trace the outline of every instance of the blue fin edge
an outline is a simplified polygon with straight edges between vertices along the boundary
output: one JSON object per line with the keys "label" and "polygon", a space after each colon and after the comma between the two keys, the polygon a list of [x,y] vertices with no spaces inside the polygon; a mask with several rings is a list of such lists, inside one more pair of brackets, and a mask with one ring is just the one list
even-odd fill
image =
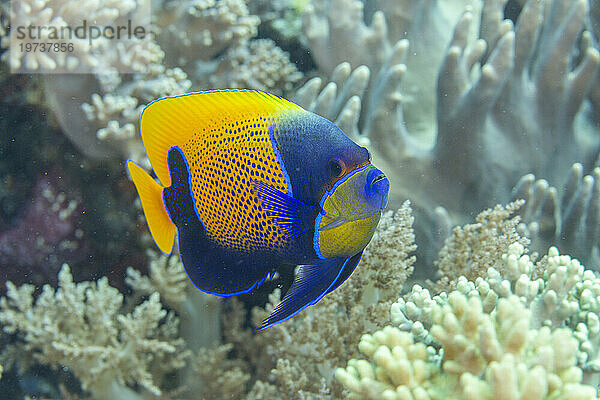
{"label": "blue fin edge", "polygon": [[[294,282],[292,286],[281,301],[275,308],[271,314],[264,320],[260,326],[254,329],[254,331],[261,331],[276,324],[286,321],[299,313],[307,307],[315,304],[325,296],[336,283],[344,270],[350,258],[346,258],[335,276],[331,281],[325,290],[324,290],[316,297],[297,309],[289,315],[279,320],[270,322],[271,317],[277,312],[277,309],[288,297],[291,298],[297,294],[292,292],[304,289],[308,283],[307,280],[310,278],[303,277]],[[328,267],[331,268],[338,265],[339,259],[328,259],[313,265],[301,267],[304,268],[309,268],[315,271],[308,275],[310,277],[323,271],[324,267],[323,264],[332,263],[336,263]]]}

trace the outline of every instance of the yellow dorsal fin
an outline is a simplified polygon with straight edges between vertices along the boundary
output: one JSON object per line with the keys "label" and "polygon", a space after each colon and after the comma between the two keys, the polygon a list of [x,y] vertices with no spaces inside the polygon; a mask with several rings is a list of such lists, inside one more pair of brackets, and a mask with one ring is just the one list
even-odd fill
{"label": "yellow dorsal fin", "polygon": [[217,123],[222,120],[234,120],[262,115],[267,115],[288,110],[303,110],[298,105],[276,96],[262,91],[240,90],[223,90],[192,93],[177,96],[158,99],[151,103],[144,109],[140,118],[140,127],[143,143],[152,166],[162,185],[166,187],[171,186],[167,160],[167,155],[170,148],[176,145],[180,147],[197,134],[201,133],[203,127]]}

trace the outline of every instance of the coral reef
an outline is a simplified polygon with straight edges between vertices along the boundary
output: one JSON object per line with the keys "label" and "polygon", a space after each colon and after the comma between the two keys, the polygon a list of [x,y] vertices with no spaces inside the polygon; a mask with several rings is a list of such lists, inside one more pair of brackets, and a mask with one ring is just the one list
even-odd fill
{"label": "coral reef", "polygon": [[74,283],[68,266],[65,263],[59,275],[59,288],[55,290],[47,284],[35,302],[33,295],[35,287],[27,284],[18,288],[9,281],[7,296],[0,301],[0,317],[3,332],[17,335],[17,341],[7,346],[2,353],[2,364],[9,366],[15,365],[23,372],[35,362],[58,368],[68,368],[81,382],[82,388],[89,391],[97,399],[129,398],[134,399],[141,398],[130,386],[139,385],[152,394],[158,395],[162,392],[157,386],[166,374],[183,366],[182,340],[177,338],[178,319],[163,309],[157,292],[126,314],[119,312],[123,305],[123,295],[109,285],[106,278],[93,282]]}
{"label": "coral reef", "polygon": [[[0,361],[6,367],[18,366],[21,374],[35,364],[68,367],[94,399],[118,395],[122,398],[150,398],[160,391],[165,398],[218,398],[323,399],[346,398],[471,398],[498,399],[502,392],[521,399],[563,398],[596,399],[595,385],[600,381],[600,322],[600,277],[554,247],[538,261],[526,254],[526,240],[518,235],[519,218],[513,215],[523,201],[482,212],[474,224],[455,229],[440,256],[439,265],[447,279],[436,283],[440,288],[451,287],[450,292],[433,293],[416,284],[404,298],[397,298],[415,263],[413,221],[408,201],[396,213],[386,212],[354,275],[345,284],[296,317],[257,335],[245,327],[245,309],[239,301],[225,303],[190,286],[178,258],[150,254],[149,276],[130,268],[127,282],[134,290],[127,300],[103,278],[96,282],[73,283],[68,266],[61,271],[57,291],[47,285],[34,302],[33,285],[8,285],[8,296],[0,300],[0,316],[6,341]],[[256,327],[279,300],[281,292],[277,288],[266,307],[252,310],[252,322]],[[336,369],[350,358],[354,358],[345,369]],[[357,360],[362,353],[370,360]],[[193,368],[182,368],[190,361]]]}
{"label": "coral reef", "polygon": [[[362,398],[441,399],[594,399],[600,379],[600,282],[597,273],[600,263],[600,54],[600,0],[260,0],[160,0],[153,3],[151,37],[114,46],[100,40],[93,48],[76,39],[73,56],[39,53],[11,59],[7,1],[0,4],[0,86],[3,94],[1,127],[9,139],[0,143],[0,264],[4,273],[1,281],[12,280],[0,304],[1,387],[30,397],[310,399]],[[138,118],[145,104],[159,97],[223,87],[247,87],[272,91],[332,120],[360,144],[370,147],[374,161],[392,180],[391,211],[385,214],[356,271],[344,285],[295,317],[258,335],[250,330],[276,305],[294,273],[287,271],[252,294],[253,299],[221,299],[201,293],[190,284],[177,256],[167,257],[147,250],[152,244],[135,211],[134,195],[121,164],[128,157],[148,166],[139,138]],[[102,23],[149,17],[139,13],[147,1],[26,0],[14,3],[12,14],[29,23],[57,26],[75,23],[84,16]],[[38,76],[8,75],[7,68],[49,69],[92,73]],[[43,117],[50,111],[63,133],[81,150],[82,157],[55,136],[54,122]],[[407,281],[420,283],[398,300]],[[276,286],[266,306],[252,308]]]}
{"label": "coral reef", "polygon": [[[430,266],[443,240],[446,226],[464,222],[477,211],[490,205],[487,201],[506,202],[512,198],[512,189],[521,176],[532,173],[559,188],[568,180],[572,164],[581,162],[591,172],[599,152],[598,131],[582,105],[593,84],[600,58],[588,32],[579,35],[587,21],[588,1],[532,0],[526,3],[515,24],[502,18],[506,0],[455,2],[444,7],[436,2],[351,2],[343,8],[338,1],[316,1],[306,9],[304,31],[317,63],[325,72],[332,71],[329,84],[320,92],[321,82],[314,79],[298,90],[298,102],[320,113],[324,102],[330,105],[324,115],[338,122],[353,135],[370,145],[376,159],[392,177],[393,199],[411,198],[415,207],[417,240],[421,243],[420,259]],[[576,249],[578,230],[570,230],[569,215],[578,217],[577,226],[587,225],[585,216],[593,213],[586,199],[573,208],[561,200],[571,195],[559,190],[551,195],[539,192],[539,206],[545,211],[531,216],[557,221],[554,231],[531,232],[536,249],[543,249],[563,238],[561,249],[574,252],[592,266],[597,265],[597,235],[588,236],[585,244]],[[363,43],[362,51],[349,51],[356,42]],[[347,60],[355,69],[353,74],[345,64],[335,66]],[[540,220],[530,219],[522,222],[540,226]],[[370,27],[364,23],[366,16],[373,18]],[[579,36],[581,49],[574,51]],[[437,82],[436,86],[428,86],[426,82]],[[463,13],[467,4],[471,9]]]}
{"label": "coral reef", "polygon": [[[594,342],[598,332],[598,306],[600,279],[569,256],[560,255],[553,246],[537,268],[525,253],[521,243],[513,243],[495,268],[490,267],[487,274],[473,282],[460,276],[456,290],[432,297],[426,289],[415,285],[405,300],[401,298],[391,307],[391,322],[399,328],[389,326],[371,335],[363,335],[358,349],[371,360],[351,360],[346,368],[336,370],[336,377],[352,394],[352,398],[375,399],[379,398],[400,399],[498,399],[503,398],[526,399],[548,399],[552,398],[595,399],[598,380],[596,361],[598,349]],[[542,277],[536,279],[533,275],[537,269],[544,271]]]}
{"label": "coral reef", "polygon": [[[334,0],[253,2],[249,4],[242,0],[176,1],[162,0],[154,10],[154,38],[148,43],[132,44],[130,62],[138,73],[128,76],[113,73],[124,57],[106,56],[102,64],[110,66],[101,74],[44,78],[47,99],[64,132],[90,157],[117,157],[145,161],[136,126],[141,108],[154,98],[194,90],[225,87],[254,87],[286,95],[302,105],[333,120],[358,141],[370,147],[377,162],[392,178],[392,203],[396,205],[410,197],[416,210],[416,235],[421,244],[419,254],[424,266],[432,263],[452,225],[462,224],[482,208],[520,198],[534,202],[535,210],[523,214],[521,230],[532,239],[532,248],[542,250],[554,244],[592,266],[599,264],[598,233],[593,227],[597,196],[588,199],[586,189],[597,193],[594,172],[600,150],[596,119],[586,103],[597,104],[598,73],[597,28],[598,1],[534,0],[457,0],[444,5],[434,1]],[[318,76],[294,91],[302,75],[278,45],[292,36],[296,52],[304,42],[318,69]],[[47,3],[48,14],[67,21],[79,15],[69,1]],[[583,166],[582,183],[575,187],[580,201],[570,204],[571,193],[563,192],[563,187],[571,188],[572,169],[578,163]],[[130,3],[103,11],[116,20],[130,11]],[[532,177],[549,185],[531,199]],[[278,32],[289,25],[292,31],[280,38]],[[260,31],[273,37],[256,39]],[[422,278],[433,272],[422,267]],[[296,30],[302,15],[302,33]],[[323,75],[330,82],[323,86]]]}

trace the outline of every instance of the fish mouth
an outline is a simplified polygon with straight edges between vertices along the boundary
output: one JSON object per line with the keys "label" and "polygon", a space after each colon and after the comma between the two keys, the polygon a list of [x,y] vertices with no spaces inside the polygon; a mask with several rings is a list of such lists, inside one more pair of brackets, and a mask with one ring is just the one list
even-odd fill
{"label": "fish mouth", "polygon": [[370,183],[373,185],[387,178],[386,177],[382,172],[381,174],[374,178],[372,182]]}
{"label": "fish mouth", "polygon": [[367,214],[360,215],[356,217],[352,218],[345,218],[338,215],[334,216],[328,214],[323,211],[322,214],[333,220],[333,221],[319,228],[318,231],[321,232],[336,228],[345,224],[345,223],[363,220],[370,218],[374,215],[381,213],[381,208],[380,210]]}

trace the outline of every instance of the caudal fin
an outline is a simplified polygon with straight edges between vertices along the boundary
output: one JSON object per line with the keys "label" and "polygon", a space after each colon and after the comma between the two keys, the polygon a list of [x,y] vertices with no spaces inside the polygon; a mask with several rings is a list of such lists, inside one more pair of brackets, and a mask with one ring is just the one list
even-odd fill
{"label": "caudal fin", "polygon": [[132,161],[128,161],[127,165],[130,176],[138,192],[150,232],[159,249],[166,254],[171,253],[175,235],[175,226],[172,222],[168,214],[163,201],[163,187],[153,180],[150,175]]}

